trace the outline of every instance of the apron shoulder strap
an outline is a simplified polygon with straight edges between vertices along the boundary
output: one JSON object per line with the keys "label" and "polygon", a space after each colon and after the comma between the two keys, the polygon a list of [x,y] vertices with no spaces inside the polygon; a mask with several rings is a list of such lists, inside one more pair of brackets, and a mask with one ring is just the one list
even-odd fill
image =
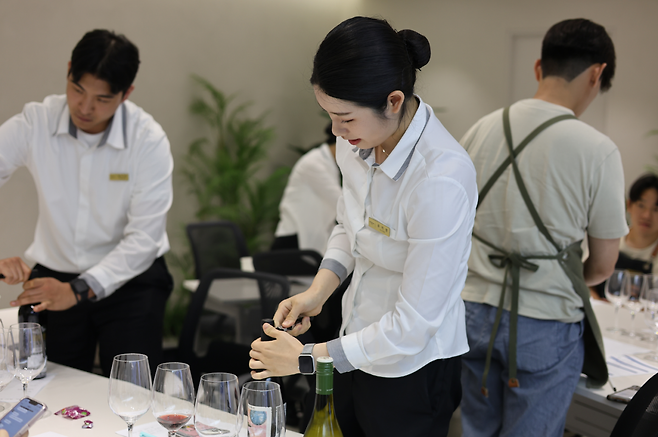
{"label": "apron shoulder strap", "polygon": [[[478,208],[494,184],[515,158],[537,135],[552,125],[562,120],[577,119],[576,117],[570,114],[565,114],[550,119],[540,125],[531,132],[511,153],[500,165],[480,191],[478,199]],[[506,107],[503,112],[504,131],[508,147],[513,144],[512,141],[511,128],[509,122],[509,107]]]}

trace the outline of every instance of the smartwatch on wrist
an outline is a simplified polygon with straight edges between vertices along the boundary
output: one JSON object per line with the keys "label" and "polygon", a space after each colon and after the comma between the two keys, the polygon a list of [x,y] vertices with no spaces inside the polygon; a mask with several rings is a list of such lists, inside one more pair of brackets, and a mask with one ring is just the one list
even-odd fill
{"label": "smartwatch on wrist", "polygon": [[311,375],[315,374],[315,360],[312,354],[315,343],[309,343],[305,344],[301,353],[298,358],[298,366],[301,374],[306,375]]}
{"label": "smartwatch on wrist", "polygon": [[89,300],[88,292],[90,288],[86,281],[78,277],[74,279],[69,282],[77,300],[77,303],[83,302]]}

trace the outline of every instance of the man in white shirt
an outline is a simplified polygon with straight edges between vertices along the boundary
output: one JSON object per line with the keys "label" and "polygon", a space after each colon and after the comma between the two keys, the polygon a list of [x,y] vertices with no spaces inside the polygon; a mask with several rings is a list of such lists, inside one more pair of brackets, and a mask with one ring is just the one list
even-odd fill
{"label": "man in white shirt", "polygon": [[36,264],[32,270],[18,257],[0,261],[0,270],[8,283],[24,282],[24,290],[11,306],[33,304],[36,312],[47,310],[47,352],[49,360],[91,372],[97,343],[99,347],[103,374],[109,374],[114,355],[126,352],[141,352],[149,355],[152,367],[162,361],[162,328],[165,304],[173,285],[163,257],[170,247],[166,233],[166,216],[173,198],[171,179],[173,163],[168,140],[160,125],[148,114],[128,100],[139,65],[139,50],[125,37],[106,30],[94,30],[86,34],[73,50],[68,70],[66,95],[50,95],[41,103],[28,103],[22,112],[0,125],[0,184],[4,183],[18,167],[26,166],[33,176],[38,191],[39,213],[34,240],[24,255]]}
{"label": "man in white shirt", "polygon": [[[609,138],[577,119],[600,92],[610,88],[615,66],[614,45],[603,27],[588,20],[576,19],[557,23],[547,33],[542,44],[542,58],[535,63],[535,72],[539,85],[535,96],[484,117],[469,130],[461,141],[474,162],[480,191],[467,279],[462,295],[466,305],[467,332],[470,350],[462,359],[462,419],[464,436],[562,436],[567,411],[582,370],[589,382],[600,386],[608,380],[599,328],[591,308],[587,286],[602,282],[612,273],[617,255],[620,237],[628,232],[624,214],[624,180],[619,150]],[[588,233],[589,257],[583,264],[579,244]]]}

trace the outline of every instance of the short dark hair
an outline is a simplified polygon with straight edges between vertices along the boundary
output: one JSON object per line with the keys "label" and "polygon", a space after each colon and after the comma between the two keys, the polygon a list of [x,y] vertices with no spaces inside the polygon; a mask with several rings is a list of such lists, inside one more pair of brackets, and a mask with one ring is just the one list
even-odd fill
{"label": "short dark hair", "polygon": [[589,20],[580,18],[561,21],[550,28],[543,39],[541,57],[542,76],[560,76],[569,82],[593,64],[604,63],[608,64],[601,75],[601,91],[607,91],[612,86],[611,82],[615,73],[616,59],[614,45],[604,27]]}
{"label": "short dark hair", "polygon": [[136,76],[140,62],[138,48],[123,35],[107,30],[97,29],[86,33],[73,50],[71,57],[71,66],[69,74],[74,82],[78,82],[84,74],[88,73],[108,83],[113,94],[124,93],[130,88]]}
{"label": "short dark hair", "polygon": [[653,173],[648,173],[643,175],[634,182],[631,187],[629,191],[629,199],[631,203],[639,201],[645,192],[650,189],[654,189],[658,192],[658,176]]}
{"label": "short dark hair", "polygon": [[412,30],[395,31],[386,20],[364,17],[353,17],[341,23],[329,32],[321,44],[314,58],[313,71],[310,81],[331,97],[352,102],[360,106],[371,108],[381,115],[387,106],[387,96],[397,89],[405,94],[405,104],[413,95],[416,78],[416,70],[428,64],[431,54],[429,41],[422,35]]}
{"label": "short dark hair", "polygon": [[326,143],[331,145],[336,143],[336,137],[333,133],[332,126],[332,122],[329,122],[324,131],[326,136],[325,141]]}

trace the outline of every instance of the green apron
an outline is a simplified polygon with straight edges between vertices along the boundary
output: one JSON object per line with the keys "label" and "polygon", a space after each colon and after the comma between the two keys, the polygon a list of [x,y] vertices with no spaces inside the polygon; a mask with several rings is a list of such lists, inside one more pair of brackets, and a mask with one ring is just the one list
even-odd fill
{"label": "green apron", "polygon": [[557,253],[553,255],[524,255],[514,252],[509,252],[492,244],[474,232],[472,236],[495,251],[489,258],[496,267],[506,269],[498,308],[487,352],[484,372],[482,380],[482,393],[488,397],[486,382],[491,363],[494,342],[502,314],[506,292],[508,287],[508,277],[511,277],[511,302],[509,336],[509,387],[518,387],[516,355],[518,310],[520,272],[522,268],[535,273],[540,267],[531,260],[554,260],[558,262],[571,282],[575,291],[582,299],[585,316],[585,330],[584,334],[585,356],[582,372],[588,376],[587,387],[601,387],[608,381],[608,372],[605,360],[604,347],[600,329],[591,305],[589,289],[585,282],[583,271],[581,240],[564,248],[560,247],[554,240],[543,223],[529,195],[521,175],[515,158],[539,133],[559,121],[576,118],[575,116],[567,114],[550,119],[536,128],[514,149],[509,118],[509,106],[503,110],[503,122],[506,141],[510,155],[497,169],[479,193],[478,208],[481,204],[487,193],[511,163],[520,193],[539,231],[554,247]]}

